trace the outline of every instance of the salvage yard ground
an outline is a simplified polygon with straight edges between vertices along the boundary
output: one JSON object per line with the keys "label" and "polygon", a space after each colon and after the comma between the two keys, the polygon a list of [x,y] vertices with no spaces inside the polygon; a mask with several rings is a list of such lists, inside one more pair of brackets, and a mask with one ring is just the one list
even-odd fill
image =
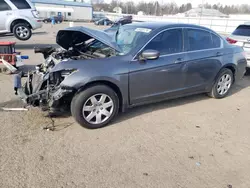
{"label": "salvage yard ground", "polygon": [[[86,187],[93,188],[105,187],[109,188],[136,187],[191,188],[250,188],[250,120],[249,116],[250,108],[250,75],[246,75],[243,80],[235,85],[231,93],[227,98],[219,100],[209,98],[205,95],[198,95],[135,108],[128,112],[120,115],[112,125],[98,130],[88,130],[76,124],[72,117],[48,118],[39,109],[33,108],[28,111],[14,112],[0,112],[0,188],[73,188],[77,187],[82,188]],[[30,59],[25,61],[27,68],[43,61],[43,56],[33,53],[33,46],[55,45],[55,37],[58,29],[67,27],[68,23],[53,26],[46,25],[35,33],[29,41],[23,42],[17,41],[17,52],[21,51],[25,55],[29,55]],[[0,106],[21,107],[22,105],[14,94],[12,84],[12,76],[0,74]],[[16,41],[14,37],[10,36],[4,37],[0,35],[0,41]],[[55,131],[47,131],[44,127],[55,124]],[[90,27],[96,27],[91,24],[81,24]]]}

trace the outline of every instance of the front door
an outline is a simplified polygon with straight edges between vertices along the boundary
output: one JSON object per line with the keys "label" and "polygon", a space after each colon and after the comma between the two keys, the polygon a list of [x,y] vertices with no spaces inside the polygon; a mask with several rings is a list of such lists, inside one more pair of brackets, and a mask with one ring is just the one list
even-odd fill
{"label": "front door", "polygon": [[3,32],[3,33],[7,32],[6,23],[6,21],[8,17],[12,13],[11,11],[11,7],[3,0],[1,0],[0,3],[0,33]]}
{"label": "front door", "polygon": [[137,60],[131,62],[130,66],[129,81],[130,103],[131,105],[137,104],[156,101],[176,95],[180,94],[182,90],[184,80],[183,68],[184,70],[185,64],[186,55],[183,51],[183,32],[181,28],[179,29],[171,29],[160,33],[150,42],[146,46],[141,52],[151,49],[152,50],[156,50],[160,52],[160,56],[158,59],[141,61]]}

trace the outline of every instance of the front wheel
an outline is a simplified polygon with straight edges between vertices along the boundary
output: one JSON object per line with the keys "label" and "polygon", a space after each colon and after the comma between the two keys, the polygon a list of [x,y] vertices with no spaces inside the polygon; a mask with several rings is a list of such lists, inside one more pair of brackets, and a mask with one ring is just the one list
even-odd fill
{"label": "front wheel", "polygon": [[32,36],[32,32],[29,26],[27,25],[29,24],[23,23],[19,23],[15,25],[13,29],[13,33],[16,38],[23,41],[27,40]]}
{"label": "front wheel", "polygon": [[119,100],[117,95],[110,87],[103,85],[97,85],[89,88],[77,94],[73,99],[71,103],[71,111],[72,115],[77,122],[82,126],[90,129],[94,129],[103,127],[106,125],[117,115],[119,107]]}
{"label": "front wheel", "polygon": [[229,92],[231,88],[233,83],[233,79],[234,79],[232,71],[229,69],[225,68],[223,69],[222,69],[218,75],[217,79],[208,95],[211,97],[219,99],[219,98],[223,98],[228,95]]}

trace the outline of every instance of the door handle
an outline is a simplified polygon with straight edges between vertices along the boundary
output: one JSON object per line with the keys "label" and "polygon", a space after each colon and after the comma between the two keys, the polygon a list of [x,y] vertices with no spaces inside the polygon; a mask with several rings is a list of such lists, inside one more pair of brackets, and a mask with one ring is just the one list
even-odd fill
{"label": "door handle", "polygon": [[175,62],[175,63],[179,63],[183,62],[184,59],[182,58],[177,58]]}
{"label": "door handle", "polygon": [[224,54],[222,52],[218,52],[217,51],[216,56],[222,56]]}

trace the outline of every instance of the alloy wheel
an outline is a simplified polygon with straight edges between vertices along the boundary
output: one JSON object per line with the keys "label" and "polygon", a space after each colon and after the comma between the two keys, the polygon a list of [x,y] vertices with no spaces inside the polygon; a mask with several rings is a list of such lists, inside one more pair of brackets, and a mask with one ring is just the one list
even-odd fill
{"label": "alloy wheel", "polygon": [[223,94],[227,93],[230,88],[232,83],[232,79],[231,75],[227,74],[224,74],[220,79],[218,82],[217,87],[217,92],[221,95],[225,95]]}
{"label": "alloy wheel", "polygon": [[22,26],[19,26],[18,28],[17,26],[16,33],[20,38],[25,38],[29,35],[29,31],[26,27]]}
{"label": "alloy wheel", "polygon": [[114,108],[114,103],[110,96],[106,95],[107,94],[99,93],[101,94],[96,94],[92,96],[87,99],[83,106],[82,113],[84,118],[88,123],[95,124],[100,124],[104,122],[109,119],[113,112]]}

